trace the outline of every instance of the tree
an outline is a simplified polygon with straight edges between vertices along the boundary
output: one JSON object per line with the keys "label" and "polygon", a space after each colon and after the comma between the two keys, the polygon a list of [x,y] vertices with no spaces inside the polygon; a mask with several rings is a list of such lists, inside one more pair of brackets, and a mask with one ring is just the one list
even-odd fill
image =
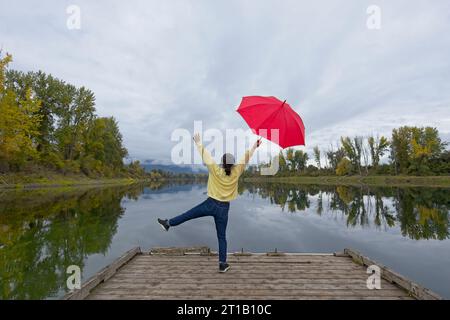
{"label": "tree", "polygon": [[308,154],[300,150],[296,150],[294,154],[294,159],[295,169],[299,171],[304,171],[306,168],[307,163],[309,156],[308,158]]}
{"label": "tree", "polygon": [[341,159],[341,160],[337,166],[336,170],[336,174],[339,176],[349,175],[352,171],[352,164],[350,160],[345,157]]}
{"label": "tree", "polygon": [[423,174],[428,174],[432,173],[432,169],[430,166],[430,161],[439,157],[445,148],[446,144],[442,142],[439,136],[437,128],[428,127],[423,128],[414,128],[411,143],[411,164],[408,170],[412,173]]}
{"label": "tree", "polygon": [[294,149],[290,148],[288,150],[287,148],[286,159],[289,163],[289,167],[290,171],[294,171],[296,169],[296,165],[294,155]]}
{"label": "tree", "polygon": [[375,170],[377,169],[380,161],[380,158],[385,154],[389,147],[389,142],[387,138],[383,136],[375,138],[371,135],[368,139],[368,143],[372,161],[372,165]]}
{"label": "tree", "polygon": [[41,71],[24,73],[20,71],[6,70],[6,65],[12,58],[8,55],[5,59],[1,59],[0,96],[1,101],[0,138],[0,161],[3,167],[18,166],[27,161],[31,160],[50,169],[57,170],[62,173],[77,173],[81,171],[86,174],[103,175],[109,176],[123,172],[124,168],[123,159],[127,154],[127,150],[123,146],[122,138],[117,122],[112,118],[98,118],[95,114],[95,97],[92,91],[84,87],[76,87]]}
{"label": "tree", "polygon": [[38,113],[41,119],[38,130],[39,132],[39,136],[37,140],[37,150],[41,153],[46,155],[52,151],[51,148],[54,137],[54,119],[58,114],[57,109],[62,105],[61,96],[61,91],[64,84],[63,82],[51,76],[46,74],[41,71],[37,72],[30,72],[26,73],[14,70],[8,70],[6,74],[6,80],[8,88],[14,91],[19,98],[24,99],[26,95],[27,90],[30,89],[33,91],[33,95],[40,101],[40,107]]}
{"label": "tree", "polygon": [[321,169],[321,152],[318,146],[316,146],[313,148],[314,158],[318,168]]}
{"label": "tree", "polygon": [[342,147],[345,153],[345,155],[356,168],[357,162],[356,158],[357,158],[355,146],[354,147],[353,142],[351,138],[349,137],[341,137],[341,139]]}
{"label": "tree", "polygon": [[445,149],[446,144],[441,141],[437,128],[427,127],[411,127],[405,126],[392,130],[391,153],[391,159],[396,171],[405,174],[430,174],[434,170],[430,167],[430,163],[434,160],[439,158]]}
{"label": "tree", "polygon": [[139,160],[135,160],[137,161],[133,161],[128,165],[128,169],[131,175],[135,177],[141,177],[143,176],[145,172],[141,165]]}
{"label": "tree", "polygon": [[40,106],[38,99],[34,98],[30,89],[27,90],[23,99],[21,99],[11,90],[5,86],[5,70],[7,66],[12,60],[12,56],[7,54],[3,59],[0,59],[0,152],[0,168],[3,172],[11,167],[18,169],[27,161],[36,157],[35,139],[38,135],[38,129],[40,118],[37,114]]}
{"label": "tree", "polygon": [[83,165],[82,166],[83,171],[87,174],[93,171],[101,172],[105,170],[116,171],[120,171],[123,167],[123,158],[127,157],[127,152],[122,143],[122,136],[119,130],[117,122],[113,117],[108,118],[97,118],[90,122],[84,138],[84,149],[81,157]]}
{"label": "tree", "polygon": [[393,163],[396,173],[400,172],[401,173],[406,173],[410,164],[409,147],[409,143],[411,139],[410,135],[410,131],[409,127],[402,127],[397,129],[393,129],[392,133],[391,146],[391,159]]}
{"label": "tree", "polygon": [[88,128],[89,123],[95,118],[94,111],[95,113],[95,98],[93,93],[89,90],[83,87],[77,89],[73,86],[67,84],[62,91],[64,104],[59,109],[59,113],[58,128],[55,133],[56,141],[57,139],[58,148],[65,160],[72,160],[78,158],[82,149],[83,142],[81,138]]}
{"label": "tree", "polygon": [[335,171],[339,163],[345,156],[345,152],[342,147],[338,147],[338,148],[335,152],[332,147],[327,152],[326,154],[330,165],[332,170]]}
{"label": "tree", "polygon": [[282,151],[280,151],[278,156],[279,158],[279,171],[282,172],[286,171],[287,169],[287,164],[286,159]]}
{"label": "tree", "polygon": [[363,138],[361,149],[363,161],[363,166],[365,170],[365,174],[368,175],[369,173],[369,160],[370,154],[368,145],[366,144],[364,139]]}

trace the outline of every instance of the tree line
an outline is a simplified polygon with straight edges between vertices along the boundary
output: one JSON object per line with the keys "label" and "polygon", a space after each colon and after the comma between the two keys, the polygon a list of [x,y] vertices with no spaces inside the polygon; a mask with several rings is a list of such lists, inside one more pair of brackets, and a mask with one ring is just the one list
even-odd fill
{"label": "tree line", "polygon": [[126,172],[123,159],[128,153],[123,144],[117,121],[112,117],[98,117],[95,113],[95,97],[93,92],[84,87],[77,87],[43,72],[25,72],[7,69],[8,64],[12,61],[11,55],[7,55],[0,60],[0,112],[1,116],[0,125],[0,172],[15,172],[28,168],[46,168],[55,170],[62,173],[83,173],[89,176],[97,175],[108,176],[116,176]]}
{"label": "tree line", "polygon": [[[450,151],[446,149],[447,143],[442,141],[436,128],[427,127],[404,126],[393,130],[390,138],[382,136],[356,136],[352,137],[344,136],[334,145],[330,145],[327,149],[322,149],[318,146],[314,147],[311,155],[304,151],[290,148],[285,151],[280,151],[278,156],[279,162],[279,170],[277,175],[336,175],[340,176],[355,175],[450,175]],[[247,176],[256,175],[259,168],[251,165],[246,173]],[[263,164],[258,167],[266,166]]]}
{"label": "tree line", "polygon": [[153,180],[172,178],[173,175],[163,172],[146,172],[138,160],[125,164],[124,160],[128,155],[115,117],[100,117],[96,115],[95,94],[84,86],[78,87],[43,72],[25,72],[9,69],[8,65],[12,60],[12,56],[7,54],[2,57],[0,53],[0,173],[37,173],[54,172],[62,174],[78,174],[93,177],[121,177],[142,178]]}

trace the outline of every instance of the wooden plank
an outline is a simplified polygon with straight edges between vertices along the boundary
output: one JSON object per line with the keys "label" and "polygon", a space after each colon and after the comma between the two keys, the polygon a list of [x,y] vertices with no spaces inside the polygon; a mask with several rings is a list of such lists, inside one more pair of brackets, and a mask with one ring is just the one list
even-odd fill
{"label": "wooden plank", "polygon": [[[142,256],[163,255],[163,256],[169,253],[176,252],[175,256],[182,256],[182,254],[177,254],[180,252],[184,252],[186,256],[190,253],[194,255],[218,256],[218,251],[213,251],[208,247],[200,246],[184,248],[186,247],[156,247],[151,249],[150,251],[142,252]],[[298,252],[280,252],[276,251],[272,252],[249,252],[241,250],[237,252],[228,252],[227,255],[230,256],[241,256],[264,257],[270,256],[303,257],[332,257],[336,254],[332,253]]]}
{"label": "wooden plank", "polygon": [[[328,291],[341,290],[368,290],[365,283],[350,284],[342,283],[306,283],[284,284],[276,283],[254,284],[232,283],[209,283],[203,284],[193,283],[189,284],[173,283],[167,283],[163,282],[159,283],[150,283],[134,282],[120,283],[108,281],[102,284],[101,289],[102,291],[109,290],[132,290],[140,292],[151,289],[152,290],[202,290],[206,291],[219,289],[222,290],[324,290]],[[382,289],[377,290],[379,294],[388,291],[395,290],[397,295],[408,295],[404,292],[390,283],[386,286],[382,286]]]}
{"label": "wooden plank", "polygon": [[347,278],[356,277],[364,278],[367,280],[368,275],[361,270],[356,269],[338,270],[313,270],[305,269],[287,270],[277,269],[265,270],[257,269],[249,270],[245,269],[239,270],[235,268],[230,270],[226,273],[219,273],[219,269],[205,269],[201,270],[187,269],[173,269],[167,270],[161,269],[156,271],[147,269],[139,270],[125,270],[116,276],[127,276],[139,278],[153,278],[157,277],[164,278],[173,277],[177,279],[178,275],[184,274],[190,277],[200,276],[204,278],[219,277],[225,279],[229,279],[239,275],[243,277],[254,278],[259,278],[263,277],[272,278],[280,278],[291,275],[299,278],[313,277],[324,278],[336,276],[349,277]]}
{"label": "wooden plank", "polygon": [[128,299],[139,300],[188,300],[192,299],[199,300],[215,299],[220,300],[413,300],[413,298],[407,296],[403,297],[391,296],[371,296],[367,297],[361,296],[347,296],[343,297],[337,296],[305,296],[301,297],[295,296],[250,296],[246,295],[240,296],[236,295],[232,296],[218,296],[212,297],[204,295],[166,296],[132,296],[108,294],[93,294],[87,298],[91,300],[124,300]]}
{"label": "wooden plank", "polygon": [[92,290],[96,287],[102,282],[106,281],[115,274],[117,270],[123,266],[135,256],[141,252],[140,247],[135,247],[127,252],[118,259],[109,265],[102,269],[83,284],[81,288],[77,290],[74,290],[65,295],[63,299],[66,300],[80,300],[86,298]]}
{"label": "wooden plank", "polygon": [[[319,260],[315,260],[309,259],[295,260],[289,259],[285,260],[281,258],[277,261],[277,259],[244,259],[242,258],[238,260],[236,259],[229,259],[226,261],[230,263],[249,264],[260,264],[264,265],[273,264],[292,264],[301,265],[299,264],[308,265],[325,265],[329,264],[336,265],[354,265],[351,259],[341,260],[327,260],[323,259]],[[154,264],[152,265],[160,264],[200,264],[217,265],[219,260],[213,259],[194,259],[190,258],[176,259],[145,259],[140,256],[136,258],[135,264]]]}
{"label": "wooden plank", "polygon": [[[289,274],[297,274],[301,273],[305,274],[309,273],[320,274],[339,274],[350,273],[363,275],[367,278],[368,276],[363,268],[359,268],[355,266],[350,266],[334,267],[330,266],[319,268],[310,268],[303,266],[272,265],[271,267],[257,266],[250,268],[245,266],[241,266],[237,264],[233,264],[230,269],[226,274],[222,274],[223,278],[237,274]],[[195,266],[195,265],[183,267],[184,266],[139,266],[127,265],[121,270],[121,274],[125,273],[130,274],[153,274],[157,275],[172,274],[200,274],[204,276],[210,274],[217,276],[218,266]]]}
{"label": "wooden plank", "polygon": [[152,255],[171,255],[176,256],[190,254],[210,254],[210,248],[206,246],[195,246],[193,247],[155,247],[150,250],[149,254]]}
{"label": "wooden plank", "polygon": [[[331,255],[290,255],[286,254],[281,256],[272,256],[256,254],[244,255],[232,255],[228,254],[227,259],[229,260],[244,261],[248,260],[265,261],[276,261],[280,260],[291,261],[345,261],[350,260],[348,256],[342,257],[338,257]],[[160,253],[162,254],[141,255],[139,259],[146,260],[159,259],[164,261],[184,259],[186,260],[190,259],[194,261],[198,260],[205,261],[203,260],[217,261],[217,256],[203,256],[199,254],[192,253],[189,255],[168,255]]]}
{"label": "wooden plank", "polygon": [[[343,262],[312,262],[310,261],[305,263],[292,261],[284,261],[282,260],[277,263],[276,261],[265,262],[259,261],[226,261],[232,266],[237,266],[244,267],[248,268],[254,266],[260,266],[265,268],[269,268],[275,266],[284,266],[287,268],[296,267],[296,266],[304,268],[325,267],[329,266],[344,267],[350,267],[357,268],[361,269],[361,266],[359,266],[354,263],[350,260]],[[219,265],[217,261],[197,261],[183,260],[167,261],[149,260],[145,261],[138,259],[135,260],[137,261],[133,261],[133,265],[140,266],[170,266],[168,265],[191,267],[203,266],[212,267],[210,266],[216,267]]]}
{"label": "wooden plank", "polygon": [[296,274],[292,273],[280,274],[269,274],[261,273],[257,274],[245,273],[240,273],[228,274],[228,272],[224,274],[220,274],[216,273],[202,274],[180,274],[175,276],[172,274],[158,275],[160,274],[146,274],[140,273],[134,274],[122,273],[118,273],[113,277],[116,279],[134,279],[138,281],[147,279],[151,280],[158,279],[164,280],[177,278],[180,279],[226,279],[222,281],[227,281],[232,279],[236,279],[244,281],[247,279],[252,279],[261,280],[266,279],[270,280],[277,279],[330,279],[362,279],[367,280],[367,274],[363,273],[354,274],[348,273],[308,273]]}
{"label": "wooden plank", "polygon": [[[219,289],[211,289],[202,291],[200,295],[219,296],[297,296],[300,298],[310,296],[332,296],[343,297],[347,296],[362,297],[373,296],[382,297],[386,296],[393,297],[403,296],[402,292],[398,289],[390,290],[371,290],[367,289],[355,290],[344,289],[336,290],[314,290],[308,289],[304,290],[300,289],[248,289],[244,290],[236,289]],[[124,295],[132,297],[138,297],[142,295],[151,297],[164,296],[184,296],[195,295],[191,289],[172,289],[174,290],[163,289],[143,288],[138,291],[129,288],[121,289],[103,289],[101,286],[94,291],[94,294],[101,293],[101,294]]]}
{"label": "wooden plank", "polygon": [[[157,288],[161,289],[166,288],[184,288],[182,289],[191,288],[197,290],[207,288],[239,288],[243,289],[250,288],[257,288],[261,289],[266,288],[291,289],[324,289],[328,290],[337,289],[362,289],[366,288],[366,282],[362,279],[355,281],[354,280],[337,282],[338,281],[329,281],[334,279],[318,279],[321,281],[310,281],[314,279],[300,279],[302,281],[295,281],[299,279],[291,279],[290,281],[238,281],[222,282],[200,281],[185,282],[167,281],[159,282],[156,280],[148,281],[138,281],[120,280],[114,281],[110,280],[103,285],[102,288],[113,288],[131,287],[137,289],[141,287],[152,288]],[[386,281],[381,284],[382,290],[399,290],[399,295],[406,296],[407,293]]]}
{"label": "wooden plank", "polygon": [[[349,258],[337,259],[339,258],[331,259],[284,259],[284,257],[276,258],[271,257],[271,258],[264,259],[260,258],[258,259],[239,257],[241,258],[228,258],[226,262],[233,263],[257,263],[268,264],[272,263],[277,264],[287,263],[296,264],[343,264],[354,265],[354,262]],[[188,257],[187,256],[183,257],[180,256],[178,259],[166,259],[159,257],[152,259],[145,258],[141,256],[136,258],[136,263],[144,263],[148,264],[153,263],[164,263],[168,264],[175,263],[201,263],[218,264],[218,260],[214,258],[212,259],[209,257],[198,258]]]}
{"label": "wooden plank", "polygon": [[[229,284],[252,284],[256,285],[263,284],[361,284],[366,285],[366,279],[364,278],[355,279],[351,278],[345,278],[337,279],[333,278],[329,279],[305,278],[292,278],[294,279],[276,278],[271,279],[261,278],[257,279],[251,278],[229,278],[225,279],[216,277],[214,278],[203,278],[199,276],[195,278],[182,278],[182,279],[174,277],[161,279],[155,277],[154,279],[144,278],[139,278],[139,281],[135,281],[135,278],[131,277],[120,277],[117,275],[108,280],[108,284],[112,283],[116,284],[129,283],[137,283],[145,285],[156,285],[161,283],[170,284],[177,284],[181,285],[190,284],[220,284],[224,283]],[[384,280],[384,282],[390,286],[395,287],[394,285]]]}
{"label": "wooden plank", "polygon": [[[265,279],[269,280],[280,279],[280,278],[292,280],[293,279],[321,279],[325,280],[334,279],[360,279],[367,280],[367,275],[359,274],[338,274],[316,273],[300,274],[302,275],[294,274],[282,274],[270,275],[261,273],[253,275],[248,273],[246,274],[234,274],[226,277],[224,274],[213,273],[204,275],[194,274],[181,274],[176,277],[180,279],[197,279],[200,277],[203,279],[216,279],[220,276],[223,281],[234,280],[239,280],[244,281],[247,279],[263,280]],[[133,279],[136,281],[153,280],[157,279],[166,280],[175,278],[172,274],[160,275],[152,274],[154,275],[138,274],[117,274],[113,277],[116,279]]]}
{"label": "wooden plank", "polygon": [[[263,259],[264,258],[238,257],[228,257],[226,262],[243,262],[241,263],[250,262],[258,262],[265,263],[274,262],[278,263],[282,262],[303,263],[334,263],[343,262],[350,263],[353,261],[349,258],[335,259],[309,259],[305,258],[301,259],[286,259],[283,257],[278,258],[274,257]],[[218,263],[218,258],[204,257],[206,259],[203,259],[198,256],[180,256],[180,259],[173,259],[162,257],[158,257],[154,259],[147,259],[139,257],[139,260],[145,262],[159,261],[168,263],[173,262],[183,261],[188,262],[211,262]]]}
{"label": "wooden plank", "polygon": [[354,261],[364,266],[377,265],[380,269],[382,278],[390,282],[395,284],[408,292],[412,296],[420,300],[442,300],[442,297],[430,290],[419,285],[415,283],[403,276],[391,270],[387,267],[383,265],[378,263],[373,260],[362,255],[358,252],[350,249],[345,249],[344,252],[351,256]]}
{"label": "wooden plank", "polygon": [[[296,263],[288,262],[270,263],[248,262],[234,262],[228,261],[231,267],[246,269],[257,268],[280,268],[280,267],[288,269],[298,268],[309,269],[322,268],[327,269],[331,268],[338,269],[346,268],[357,269],[364,269],[356,264],[352,263]],[[151,261],[144,263],[141,261],[133,261],[133,264],[129,265],[129,267],[142,268],[155,269],[167,267],[191,269],[189,268],[218,268],[219,264],[216,262],[194,262],[176,261],[164,263]]]}

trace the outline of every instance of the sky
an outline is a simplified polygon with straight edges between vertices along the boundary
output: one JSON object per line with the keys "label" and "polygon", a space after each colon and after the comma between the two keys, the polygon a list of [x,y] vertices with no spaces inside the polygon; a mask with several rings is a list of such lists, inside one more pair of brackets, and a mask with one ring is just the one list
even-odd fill
{"label": "sky", "polygon": [[[0,0],[0,47],[14,56],[11,68],[26,71],[42,70],[75,85],[87,87],[95,93],[98,116],[113,116],[117,119],[131,159],[153,159],[162,163],[171,163],[171,150],[176,144],[170,136],[177,127],[193,131],[194,121],[203,121],[203,129],[248,129],[245,123],[236,111],[243,95],[275,96],[286,101],[302,116],[306,129],[306,150],[311,151],[315,144],[324,150],[346,135],[390,135],[392,128],[404,125],[431,126],[438,128],[444,140],[450,141],[450,1],[443,0],[428,1],[330,0],[326,1],[274,0],[209,1],[205,0],[98,1]],[[67,28],[68,19],[73,18],[73,11],[66,13],[71,4],[79,7],[80,29]],[[379,8],[379,15],[367,11],[372,4]],[[368,28],[375,18],[379,28]]]}

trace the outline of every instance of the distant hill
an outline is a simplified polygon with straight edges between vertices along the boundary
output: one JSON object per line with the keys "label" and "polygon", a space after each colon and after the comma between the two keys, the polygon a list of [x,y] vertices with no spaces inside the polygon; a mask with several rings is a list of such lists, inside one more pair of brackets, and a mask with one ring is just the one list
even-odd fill
{"label": "distant hill", "polygon": [[153,170],[158,170],[158,169],[163,171],[175,173],[206,173],[207,171],[206,167],[202,165],[184,165],[164,164],[158,163],[154,160],[150,159],[149,160],[145,160],[141,165],[144,169],[145,171],[149,172]]}

